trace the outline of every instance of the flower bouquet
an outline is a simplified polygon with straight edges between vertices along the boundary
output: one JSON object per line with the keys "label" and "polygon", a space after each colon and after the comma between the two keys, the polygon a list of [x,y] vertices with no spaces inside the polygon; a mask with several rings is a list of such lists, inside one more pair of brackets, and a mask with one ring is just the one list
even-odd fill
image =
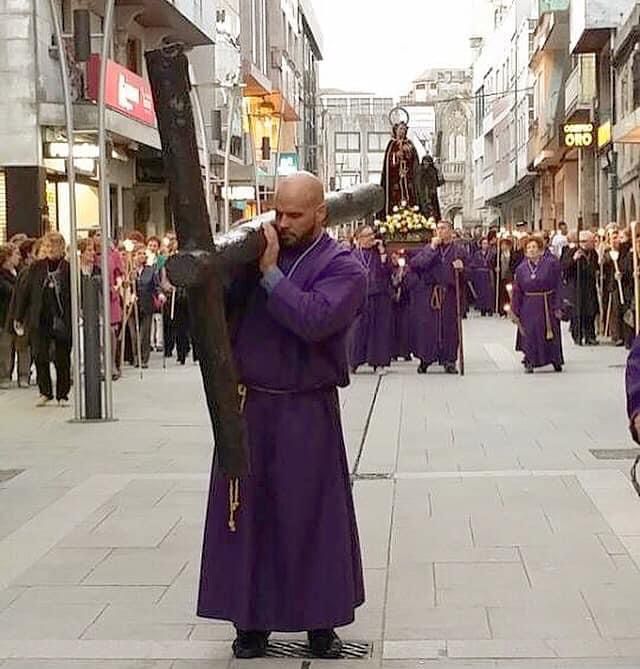
{"label": "flower bouquet", "polygon": [[395,206],[391,214],[386,217],[384,221],[377,220],[374,224],[376,232],[383,240],[393,242],[393,241],[404,242],[425,242],[431,234],[436,228],[436,221],[432,218],[428,219],[421,214],[418,205],[410,208],[404,202],[399,206]]}

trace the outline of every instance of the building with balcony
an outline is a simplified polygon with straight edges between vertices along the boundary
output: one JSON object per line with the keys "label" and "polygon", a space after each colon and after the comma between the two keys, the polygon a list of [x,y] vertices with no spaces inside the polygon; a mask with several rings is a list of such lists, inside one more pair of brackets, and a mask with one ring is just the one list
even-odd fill
{"label": "building with balcony", "polygon": [[556,1],[551,9],[549,3],[540,3],[540,14],[533,38],[533,50],[530,67],[534,81],[534,96],[533,117],[530,130],[528,153],[529,170],[538,174],[534,192],[534,219],[543,230],[553,230],[565,216],[566,203],[576,210],[575,196],[576,174],[572,170],[574,163],[564,164],[565,149],[562,129],[565,121],[567,81],[571,72],[571,59],[569,53],[569,1],[563,3]]}
{"label": "building with balcony", "polygon": [[[18,3],[5,3],[0,6],[0,22],[4,46],[0,82],[5,93],[0,100],[0,239],[21,232],[38,237],[49,228],[59,229],[69,239],[69,207],[64,160],[68,152],[57,46],[47,0],[25,0]],[[157,48],[166,40],[179,41],[193,47],[213,44],[215,33],[215,14],[202,2],[171,2],[163,0],[121,0],[116,6],[111,59],[107,66],[107,129],[110,152],[106,176],[110,191],[110,221],[113,236],[134,228],[147,233],[162,233],[170,225],[166,191],[159,153],[160,144],[143,55],[146,50]],[[98,70],[101,39],[91,39],[91,56],[87,62],[77,62],[74,57],[73,42],[69,37],[61,47],[67,52],[73,89],[78,178],[77,189],[78,225],[81,232],[98,225],[98,189],[96,157]],[[61,0],[64,34],[73,34],[74,9],[88,6],[78,0]],[[92,35],[101,32],[103,2],[91,2],[90,25]]]}
{"label": "building with balcony", "polygon": [[[574,58],[574,68],[568,91],[577,101],[579,122],[585,120],[592,125],[594,140],[592,146],[577,151],[579,187],[580,196],[579,200],[578,221],[585,227],[597,227],[612,221],[625,220],[627,213],[618,194],[618,153],[612,137],[612,126],[614,121],[616,84],[613,68],[614,40],[623,18],[633,7],[633,0],[571,0],[570,11],[570,50]],[[623,161],[628,156],[623,148]],[[568,106],[568,119],[572,108]]]}
{"label": "building with balcony", "polygon": [[529,68],[534,44],[533,36],[537,25],[538,8],[528,0],[513,0],[506,7],[494,2],[493,23],[485,35],[474,36],[472,43],[476,56],[473,66],[474,126],[473,161],[475,179],[474,188],[474,207],[481,211],[484,223],[509,227],[524,220],[534,228],[535,175],[529,170],[529,136],[533,113],[533,77]]}
{"label": "building with balcony", "polygon": [[640,203],[640,4],[635,4],[625,21],[617,33],[614,44],[613,60],[617,85],[616,111],[613,129],[613,139],[617,148],[617,163],[619,183],[617,189],[618,220],[621,225],[637,220]]}
{"label": "building with balcony", "polygon": [[[278,177],[305,167],[317,172],[317,133],[318,63],[322,57],[322,35],[315,17],[312,0],[241,0],[241,40],[244,106],[244,129],[251,140],[251,154],[258,177],[245,175],[244,181],[253,185],[257,182],[260,197],[265,208],[271,205]],[[239,184],[242,179],[239,175],[236,180]]]}

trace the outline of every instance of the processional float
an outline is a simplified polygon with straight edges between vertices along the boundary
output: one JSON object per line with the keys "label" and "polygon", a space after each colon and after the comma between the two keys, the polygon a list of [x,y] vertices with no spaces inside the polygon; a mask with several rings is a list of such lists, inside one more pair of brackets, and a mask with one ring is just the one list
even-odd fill
{"label": "processional float", "polygon": [[[228,233],[214,237],[211,230],[202,178],[190,92],[188,61],[181,44],[147,52],[146,61],[157,115],[166,178],[169,186],[169,197],[179,248],[178,254],[170,258],[167,264],[167,273],[172,284],[186,289],[195,345],[200,366],[208,409],[214,435],[217,467],[233,481],[248,474],[247,434],[242,414],[242,399],[233,360],[224,302],[224,283],[230,269],[257,263],[267,245],[262,226],[275,221],[275,212],[270,212],[239,225]],[[368,185],[349,191],[329,194],[326,201],[331,224],[340,224],[364,219],[384,207],[384,192],[380,186]]]}

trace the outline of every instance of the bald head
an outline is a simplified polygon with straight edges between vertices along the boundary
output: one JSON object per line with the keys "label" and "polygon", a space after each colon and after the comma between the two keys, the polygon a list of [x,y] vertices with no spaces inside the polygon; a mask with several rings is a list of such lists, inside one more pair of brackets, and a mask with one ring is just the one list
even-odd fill
{"label": "bald head", "polygon": [[282,179],[279,183],[275,194],[276,226],[280,239],[281,244],[286,247],[297,246],[317,237],[321,232],[327,218],[323,184],[318,178],[308,172],[300,172]]}

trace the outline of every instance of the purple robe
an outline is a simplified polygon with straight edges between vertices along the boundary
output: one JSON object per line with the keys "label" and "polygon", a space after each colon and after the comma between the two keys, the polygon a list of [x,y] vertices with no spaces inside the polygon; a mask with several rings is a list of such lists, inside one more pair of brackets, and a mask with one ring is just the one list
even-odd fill
{"label": "purple robe", "polygon": [[342,430],[337,388],[349,384],[346,338],[349,327],[365,301],[366,275],[354,256],[325,234],[306,249],[282,249],[278,265],[284,274],[273,287],[254,283],[232,338],[240,381],[247,387],[245,410],[249,439],[250,475],[239,483],[240,505],[236,513],[237,532],[229,530],[229,482],[214,466],[205,530],[198,609],[199,616],[233,622],[239,629],[290,632],[338,627],[352,623],[355,609],[365,601],[359,541]]}
{"label": "purple robe", "polygon": [[[417,275],[420,281],[412,293],[412,301],[411,312],[412,316],[411,345],[413,353],[427,366],[437,362],[442,365],[456,363],[458,355],[459,341],[456,284],[456,271],[453,267],[454,260],[465,260],[467,256],[464,246],[452,243],[435,249],[428,245],[410,261],[410,267]],[[465,280],[464,272],[460,272],[459,280],[460,292],[464,293]],[[464,310],[464,296],[461,294],[461,306]]]}
{"label": "purple robe", "polygon": [[639,442],[639,436],[636,430],[634,423],[636,417],[640,412],[640,337],[636,337],[627,361],[626,374],[627,411],[630,422],[631,433],[635,441]]}
{"label": "purple robe", "polygon": [[392,315],[393,325],[392,348],[392,356],[395,358],[409,358],[411,355],[410,338],[410,325],[411,321],[410,312],[410,284],[411,282],[409,269],[394,268],[391,279],[392,297]]}
{"label": "purple robe", "polygon": [[484,314],[492,314],[495,310],[496,295],[495,278],[495,272],[496,260],[495,251],[489,248],[486,252],[480,249],[475,252],[471,261],[471,281],[474,291],[474,303],[476,308]]}
{"label": "purple robe", "polygon": [[353,250],[353,255],[367,271],[368,283],[367,304],[355,323],[351,334],[350,357],[351,368],[355,368],[367,364],[373,367],[387,367],[391,364],[392,352],[392,303],[390,285],[391,266],[388,262],[383,263],[377,248],[369,249],[358,249]]}
{"label": "purple robe", "polygon": [[523,352],[527,363],[536,368],[552,364],[557,365],[564,365],[561,329],[557,314],[562,308],[561,277],[562,272],[560,263],[552,254],[543,255],[536,266],[525,259],[517,268],[513,285],[512,304],[513,313],[520,321],[515,349]]}

